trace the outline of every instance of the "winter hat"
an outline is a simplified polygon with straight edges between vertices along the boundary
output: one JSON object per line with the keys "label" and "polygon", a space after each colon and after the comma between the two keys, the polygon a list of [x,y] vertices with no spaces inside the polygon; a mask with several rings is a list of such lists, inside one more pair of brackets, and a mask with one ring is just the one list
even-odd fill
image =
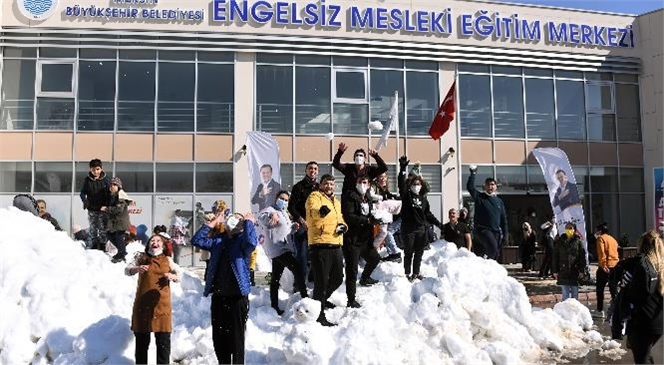
{"label": "winter hat", "polygon": [[122,189],[122,182],[120,178],[118,177],[113,177],[110,181],[111,184],[118,186],[119,189]]}

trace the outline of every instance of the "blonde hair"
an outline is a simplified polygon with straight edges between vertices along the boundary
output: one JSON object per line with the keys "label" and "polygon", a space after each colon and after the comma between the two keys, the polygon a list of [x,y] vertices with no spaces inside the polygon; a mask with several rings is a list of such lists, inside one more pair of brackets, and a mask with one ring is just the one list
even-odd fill
{"label": "blonde hair", "polygon": [[664,295],[664,243],[656,230],[652,230],[645,233],[639,238],[638,245],[638,251],[646,256],[654,268],[658,275],[658,286],[657,288],[660,295]]}

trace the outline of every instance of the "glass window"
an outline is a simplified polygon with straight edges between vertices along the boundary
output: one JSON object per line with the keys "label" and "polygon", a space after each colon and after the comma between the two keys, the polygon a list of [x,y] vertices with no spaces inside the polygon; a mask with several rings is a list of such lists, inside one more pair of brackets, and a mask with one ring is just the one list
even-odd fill
{"label": "glass window", "polygon": [[580,195],[584,195],[585,193],[589,193],[590,181],[590,177],[588,171],[588,166],[572,166],[574,177],[575,182],[576,180],[577,189]]}
{"label": "glass window", "polygon": [[4,193],[9,192],[14,193],[27,192],[31,192],[32,172],[32,166],[31,162],[0,162],[0,192]]}
{"label": "glass window", "polygon": [[233,164],[224,163],[196,163],[196,192],[233,192]]}
{"label": "glass window", "polygon": [[620,236],[613,230],[616,239],[620,239],[622,235],[627,234],[632,246],[636,246],[636,242],[640,236],[646,229],[645,224],[646,220],[645,213],[646,209],[645,204],[645,195],[641,194],[619,194],[620,210]]}
{"label": "glass window", "polygon": [[497,74],[516,75],[521,75],[522,71],[521,67],[505,66],[492,66],[492,70],[493,74]]}
{"label": "glass window", "polygon": [[459,64],[458,67],[458,71],[461,72],[484,73],[489,73],[489,66],[487,65],[473,64]]}
{"label": "glass window", "polygon": [[606,111],[613,112],[613,105],[611,85],[604,83],[601,84],[597,83],[589,83],[586,85],[587,93],[587,109],[590,111]]}
{"label": "glass window", "polygon": [[335,80],[335,99],[352,99],[362,101],[366,100],[366,72],[361,70],[334,70]]}
{"label": "glass window", "polygon": [[[381,70],[371,70],[370,81],[370,110],[371,112],[370,121],[380,121],[385,125],[389,118],[389,115],[394,97],[394,92],[398,91],[399,100],[397,101],[398,105],[398,117],[400,122],[404,120],[403,95],[404,97],[403,80],[403,71]],[[376,134],[383,133],[379,131],[375,131]],[[419,85],[422,89],[426,85]]]}
{"label": "glass window", "polygon": [[[89,161],[79,161],[74,163],[74,185],[75,183],[74,191],[77,193],[82,190],[83,184],[89,173]],[[109,170],[105,172],[110,176],[112,175],[112,171]],[[124,185],[124,180],[123,183]],[[126,190],[129,191],[131,190]]]}
{"label": "glass window", "polygon": [[510,77],[493,77],[493,91],[494,119],[495,137],[507,137],[524,138],[523,102],[522,79]]}
{"label": "glass window", "polygon": [[292,133],[293,129],[293,67],[269,66],[256,66],[256,129],[262,131],[270,133]]}
{"label": "glass window", "polygon": [[615,80],[617,82],[619,82],[638,83],[638,75],[636,74],[614,74]]}
{"label": "glass window", "polygon": [[438,71],[438,62],[430,61],[408,60],[406,60],[405,63],[407,69],[428,70],[434,71]]}
{"label": "glass window", "polygon": [[36,64],[35,60],[9,60],[5,59],[3,62],[2,75],[2,90],[0,90],[0,129],[7,130],[32,130],[34,127],[34,108],[35,86]]}
{"label": "glass window", "polygon": [[[483,191],[484,181],[488,178],[494,178],[494,171],[493,166],[477,166],[477,173],[475,182],[475,186],[478,190]],[[466,185],[468,181],[470,174],[469,169],[469,165],[462,165],[462,179],[461,184],[463,193],[467,193]]]}
{"label": "glass window", "polygon": [[615,116],[611,114],[590,114],[587,116],[588,130],[588,139],[595,141],[616,141],[616,135]]}
{"label": "glass window", "polygon": [[423,179],[429,184],[431,194],[432,193],[440,193],[442,190],[442,182],[441,165],[421,165],[421,171]]}
{"label": "glass window", "polygon": [[155,62],[119,62],[119,69],[118,112],[118,130],[133,131],[154,131],[155,76]]}
{"label": "glass window", "polygon": [[374,58],[370,60],[370,66],[373,68],[395,68],[399,69],[403,68],[404,61],[399,59]]}
{"label": "glass window", "polygon": [[72,192],[72,173],[73,165],[69,162],[35,162],[35,177],[34,192]]}
{"label": "glass window", "polygon": [[199,63],[198,67],[197,122],[197,131],[206,132],[223,132],[228,133],[234,131],[234,66],[231,64],[211,64]]}
{"label": "glass window", "polygon": [[644,193],[644,170],[641,168],[632,168],[620,167],[620,192],[627,192]]}
{"label": "glass window", "polygon": [[115,169],[115,176],[120,177],[123,183],[123,189],[129,193],[152,193],[154,190],[154,183],[153,179],[154,173],[154,168],[152,163],[120,162],[116,162]]}
{"label": "glass window", "polygon": [[198,62],[204,61],[209,62],[234,62],[234,53],[230,52],[220,52],[198,51]]}
{"label": "glass window", "polygon": [[526,175],[526,166],[496,166],[496,179],[499,185],[499,190],[502,192],[512,192],[525,191],[527,190]]}
{"label": "glass window", "polygon": [[[428,135],[428,131],[434,116],[439,107],[439,92],[438,73],[408,72],[406,74],[407,93],[406,108],[406,116],[408,124],[407,135]],[[405,131],[405,120],[400,112],[399,131]],[[399,104],[399,111],[403,109]],[[400,92],[400,98],[403,93]]]}
{"label": "glass window", "polygon": [[292,163],[280,163],[280,174],[281,180],[280,185],[283,190],[291,191],[294,184],[294,167]]}
{"label": "glass window", "polygon": [[364,104],[341,104],[335,103],[333,108],[333,133],[338,134],[359,134],[364,135],[368,134],[368,105]]}
{"label": "glass window", "polygon": [[331,130],[331,93],[330,68],[300,67],[296,67],[295,82],[296,82],[295,91],[295,121],[296,133],[329,133]]}
{"label": "glass window", "polygon": [[542,192],[548,192],[548,187],[542,171],[539,165],[527,165],[528,179],[528,191],[537,193]]}
{"label": "glass window", "polygon": [[100,59],[115,60],[117,55],[116,54],[117,50],[103,49],[92,49],[82,48],[79,52],[81,59]]}
{"label": "glass window", "polygon": [[331,56],[306,55],[295,55],[295,65],[325,65],[329,66],[331,63]]}
{"label": "glass window", "polygon": [[69,63],[41,63],[41,87],[40,89],[42,93],[71,93],[73,89],[73,64]]}
{"label": "glass window", "polygon": [[555,73],[556,78],[580,79],[583,79],[583,72],[576,71],[572,71],[556,70]]}
{"label": "glass window", "polygon": [[79,93],[78,130],[112,130],[114,126],[114,109],[115,87],[116,61],[80,61],[79,66],[78,95]]}
{"label": "glass window", "polygon": [[156,192],[193,192],[193,164],[189,163],[156,163]]}
{"label": "glass window", "polygon": [[[156,60],[156,56],[157,52],[156,50],[144,49],[120,49],[119,52],[119,59],[136,60],[145,60],[152,61]],[[132,45],[131,43],[127,45]]]}
{"label": "glass window", "polygon": [[[592,224],[595,226],[601,223],[606,222],[610,228],[612,228],[615,233],[615,228],[618,227],[618,214],[619,210],[618,205],[618,195],[609,193],[591,194],[592,203],[591,201],[592,207],[589,212],[584,211],[585,214],[591,215],[592,219]],[[597,253],[590,251],[591,255]]]}
{"label": "glass window", "polygon": [[160,62],[158,66],[159,70],[159,80],[157,120],[157,127],[159,132],[189,132],[194,130],[194,99],[195,77],[195,65],[192,63],[168,63]]}
{"label": "glass window", "polygon": [[335,66],[339,66],[360,67],[366,67],[368,63],[368,59],[366,58],[354,57],[348,57],[336,56],[333,58],[333,62]]}
{"label": "glass window", "polygon": [[289,54],[283,54],[261,53],[256,54],[256,62],[259,63],[283,64],[293,64],[293,56]]}
{"label": "glass window", "polygon": [[23,48],[5,47],[3,50],[4,57],[28,58],[36,58],[37,54],[37,48]]}
{"label": "glass window", "polygon": [[583,86],[583,82],[573,81],[566,81],[556,80],[556,87],[557,111],[558,116],[557,125],[558,139],[567,139],[578,140],[585,139],[585,111]]}
{"label": "glass window", "polygon": [[613,81],[613,77],[611,73],[603,72],[585,72],[586,80],[598,80]]}
{"label": "glass window", "polygon": [[618,121],[617,120],[618,138],[619,141],[633,141],[638,142],[642,140],[641,129],[640,112],[639,89],[638,85],[616,84],[616,98]]}
{"label": "glass window", "polygon": [[461,136],[466,137],[491,137],[491,114],[490,77],[483,75],[459,75],[459,99]]}
{"label": "glass window", "polygon": [[182,50],[174,51],[166,51],[160,50],[158,55],[160,60],[187,61],[195,61],[195,51],[180,51]]}
{"label": "glass window", "polygon": [[526,102],[527,134],[528,138],[555,139],[555,124],[554,99],[553,80],[549,79],[531,79],[527,78],[525,81],[526,93],[525,91]]}
{"label": "glass window", "polygon": [[618,169],[614,167],[590,167],[591,183],[591,190],[593,193],[614,192],[618,192]]}
{"label": "glass window", "polygon": [[60,98],[40,98],[37,99],[37,129],[44,130],[73,130],[74,113],[75,107],[74,99]]}
{"label": "glass window", "polygon": [[524,68],[524,74],[527,76],[551,77],[553,76],[553,70],[549,69],[535,68]]}
{"label": "glass window", "polygon": [[54,48],[43,47],[39,49],[39,57],[56,58],[76,58],[76,49]]}

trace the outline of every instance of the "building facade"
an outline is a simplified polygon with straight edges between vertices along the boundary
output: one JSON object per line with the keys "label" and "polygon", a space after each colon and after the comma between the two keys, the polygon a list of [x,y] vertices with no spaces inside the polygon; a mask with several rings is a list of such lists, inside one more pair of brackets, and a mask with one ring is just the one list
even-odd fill
{"label": "building facade", "polygon": [[[91,158],[101,158],[108,174],[119,176],[136,203],[131,209],[133,224],[167,224],[176,208],[194,216],[197,201],[208,211],[213,201],[222,197],[237,211],[249,210],[248,166],[240,153],[248,131],[270,132],[279,142],[282,186],[291,186],[303,176],[305,164],[312,159],[321,163],[321,173],[332,172],[331,161],[339,142],[350,144],[350,149],[374,147],[378,138],[367,130],[369,121],[386,122],[394,90],[399,94],[399,144],[394,133],[380,153],[390,166],[393,181],[401,153],[422,164],[423,175],[432,185],[430,200],[437,215],[467,202],[465,187],[469,164],[479,165],[479,177],[496,176],[507,207],[512,233],[518,233],[521,221],[534,209],[542,221],[551,211],[543,175],[531,152],[534,148],[557,146],[567,152],[582,195],[588,228],[606,220],[617,235],[628,234],[633,241],[643,229],[655,227],[653,168],[664,166],[663,10],[636,16],[477,1],[412,1],[406,2],[360,1],[289,2],[224,0],[108,0],[10,0],[0,6],[0,202],[6,207],[16,193],[29,192],[46,200],[49,209],[64,227],[88,224],[78,194]],[[445,92],[457,81],[457,115],[449,132],[436,142],[428,136],[428,128]]]}

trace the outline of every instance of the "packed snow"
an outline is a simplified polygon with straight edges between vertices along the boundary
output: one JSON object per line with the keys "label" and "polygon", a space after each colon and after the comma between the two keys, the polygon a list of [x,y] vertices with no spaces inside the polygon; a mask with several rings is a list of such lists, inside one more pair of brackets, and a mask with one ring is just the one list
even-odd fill
{"label": "packed snow", "polygon": [[[564,357],[578,357],[597,349],[603,357],[615,358],[625,353],[617,342],[606,339],[593,328],[589,310],[576,300],[568,300],[549,309],[534,309],[530,304],[524,287],[508,274],[505,267],[440,240],[425,254],[421,272],[426,279],[409,283],[400,263],[382,262],[372,276],[381,282],[369,288],[358,287],[359,309],[347,309],[344,285],[330,297],[337,307],[326,312],[328,320],[339,325],[335,327],[324,327],[316,323],[320,304],[308,298],[301,300],[298,294],[291,294],[292,275],[284,274],[279,305],[287,311],[281,318],[270,306],[268,287],[252,287],[246,338],[246,362],[250,364],[470,364],[552,363]],[[11,207],[0,210],[0,363],[11,364],[133,364],[134,338],[129,326],[137,278],[124,275],[124,263],[112,264],[107,254],[94,250],[86,250],[64,232],[56,232],[50,223]],[[203,284],[196,274],[185,272],[180,284],[172,284],[173,308],[172,361],[187,364],[216,364],[211,338],[210,299],[202,296]],[[139,243],[131,243],[129,250],[143,250]]]}

